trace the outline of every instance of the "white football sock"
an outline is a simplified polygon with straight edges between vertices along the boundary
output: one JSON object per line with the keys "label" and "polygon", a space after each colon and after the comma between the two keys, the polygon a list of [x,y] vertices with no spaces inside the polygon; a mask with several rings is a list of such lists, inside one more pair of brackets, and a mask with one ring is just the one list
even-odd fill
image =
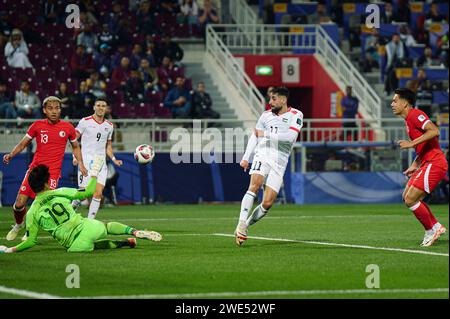
{"label": "white football sock", "polygon": [[97,213],[100,206],[101,199],[92,198],[91,203],[89,207],[89,209],[88,218],[93,219],[95,219]]}
{"label": "white football sock", "polygon": [[241,208],[239,220],[241,222],[246,222],[246,220],[248,216],[248,214],[253,205],[254,201],[256,197],[256,194],[250,191],[247,191],[242,200],[241,204]]}
{"label": "white football sock", "polygon": [[79,208],[77,207],[81,205],[81,201],[79,200],[73,200],[71,204],[74,209]]}
{"label": "white football sock", "polygon": [[261,204],[257,206],[252,213],[252,215],[248,218],[247,223],[248,225],[252,225],[261,219],[267,214],[268,210],[265,210],[262,206],[262,204]]}

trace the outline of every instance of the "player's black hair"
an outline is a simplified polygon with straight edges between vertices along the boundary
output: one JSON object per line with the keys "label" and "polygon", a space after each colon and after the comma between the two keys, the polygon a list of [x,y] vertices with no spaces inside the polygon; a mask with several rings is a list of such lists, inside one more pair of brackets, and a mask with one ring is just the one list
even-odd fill
{"label": "player's black hair", "polygon": [[288,100],[289,96],[289,90],[285,87],[274,87],[272,91],[270,92],[273,94],[277,94],[279,96],[285,96]]}
{"label": "player's black hair", "polygon": [[48,181],[50,177],[49,169],[48,166],[44,165],[45,164],[40,164],[32,169],[29,174],[28,177],[28,183],[31,188],[33,192],[38,193],[44,190],[45,189],[45,185]]}
{"label": "player's black hair", "polygon": [[416,94],[411,90],[407,88],[399,88],[394,91],[395,95],[396,94],[402,99],[406,100],[411,106],[414,106],[416,101]]}
{"label": "player's black hair", "polygon": [[109,101],[105,98],[98,97],[100,98],[96,98],[94,104],[94,106],[97,102],[101,101],[99,102],[105,102],[107,106],[109,105]]}

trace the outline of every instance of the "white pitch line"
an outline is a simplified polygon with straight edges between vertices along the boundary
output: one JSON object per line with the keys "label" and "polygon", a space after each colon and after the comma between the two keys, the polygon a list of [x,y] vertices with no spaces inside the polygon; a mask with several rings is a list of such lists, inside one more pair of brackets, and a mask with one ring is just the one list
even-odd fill
{"label": "white pitch line", "polygon": [[[409,253],[430,255],[443,256],[449,257],[449,253],[441,253],[418,250],[407,249],[384,247],[380,247],[363,245],[343,244],[339,243],[323,242],[312,241],[298,240],[278,238],[273,238],[253,236],[248,236],[249,239],[253,239],[273,241],[291,242],[296,243],[301,243],[318,245],[335,246],[340,247],[355,248],[375,250],[392,251]],[[234,237],[234,235],[230,234],[215,233],[211,235],[215,236]]]}
{"label": "white pitch line", "polygon": [[448,292],[449,288],[432,288],[428,289],[359,289],[337,290],[310,290],[264,291],[236,292],[222,292],[200,293],[161,294],[124,295],[118,296],[104,296],[82,297],[76,299],[167,299],[200,298],[229,297],[267,296],[277,296],[300,295],[334,295],[357,294],[374,294],[417,293],[422,294],[427,293],[444,292]]}
{"label": "white pitch line", "polygon": [[38,299],[61,299],[62,297],[45,293],[40,293],[27,290],[6,287],[4,286],[0,286],[0,292],[6,293],[9,294]]}
{"label": "white pitch line", "polygon": [[441,292],[449,292],[449,288],[436,288],[402,289],[363,289],[329,290],[286,290],[264,291],[234,292],[221,292],[199,293],[160,294],[123,295],[111,296],[91,296],[81,297],[77,296],[73,297],[68,297],[52,295],[45,293],[40,293],[32,291],[0,286],[0,291],[9,294],[38,299],[171,299],[194,298],[234,297],[263,296],[313,295],[334,295],[357,294],[363,295],[366,294],[404,294],[406,293],[421,294]]}
{"label": "white pitch line", "polygon": [[[192,218],[182,217],[176,217],[172,218],[122,218],[106,219],[102,219],[102,221],[186,221],[193,220],[191,221],[204,220],[236,220],[236,217],[196,217]],[[303,216],[268,216],[264,219],[298,219],[321,218],[338,218],[336,219],[343,218],[386,218],[386,215],[307,215]],[[14,221],[0,221],[0,224],[14,224]],[[390,218],[394,216],[399,217],[406,217],[406,215],[389,215]]]}
{"label": "white pitch line", "polygon": [[[387,247],[382,247],[362,245],[346,244],[339,243],[325,242],[310,241],[289,239],[279,238],[275,238],[252,236],[248,236],[249,239],[265,240],[270,241],[277,241],[299,243],[319,245],[334,246],[341,247],[354,248],[374,250],[391,251],[401,252],[408,253],[429,255],[442,256],[448,257],[450,255],[447,253],[440,253],[427,251],[397,248]],[[210,234],[206,233],[189,233],[187,234],[163,234],[163,237],[195,236],[214,236],[231,237],[235,236],[231,234],[215,233]],[[41,236],[37,239],[49,239],[54,237],[48,236]],[[5,239],[4,237],[1,239]]]}

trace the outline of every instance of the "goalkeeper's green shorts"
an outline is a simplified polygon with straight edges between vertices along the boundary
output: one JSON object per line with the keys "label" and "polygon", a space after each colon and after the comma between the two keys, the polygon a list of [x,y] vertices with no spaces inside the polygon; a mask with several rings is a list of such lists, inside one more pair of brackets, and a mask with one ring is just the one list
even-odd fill
{"label": "goalkeeper's green shorts", "polygon": [[89,219],[85,218],[83,221],[82,229],[78,236],[74,241],[67,251],[70,252],[90,252],[94,250],[94,243],[99,240],[105,239],[107,234],[107,230],[105,224],[97,220],[93,219]]}

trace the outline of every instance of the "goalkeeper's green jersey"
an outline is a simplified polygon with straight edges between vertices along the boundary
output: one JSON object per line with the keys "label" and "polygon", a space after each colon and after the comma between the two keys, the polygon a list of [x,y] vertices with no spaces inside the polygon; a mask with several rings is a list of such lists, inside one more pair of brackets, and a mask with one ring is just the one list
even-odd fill
{"label": "goalkeeper's green jersey", "polygon": [[40,228],[48,232],[64,247],[69,248],[82,230],[82,225],[83,217],[75,212],[70,202],[76,199],[81,200],[93,195],[97,181],[97,177],[92,177],[86,189],[84,190],[79,190],[72,188],[59,188],[55,190],[50,190],[39,193],[34,200],[26,216],[26,227],[28,235],[28,239],[15,247],[17,252],[22,251],[32,247],[37,243],[37,236]]}

